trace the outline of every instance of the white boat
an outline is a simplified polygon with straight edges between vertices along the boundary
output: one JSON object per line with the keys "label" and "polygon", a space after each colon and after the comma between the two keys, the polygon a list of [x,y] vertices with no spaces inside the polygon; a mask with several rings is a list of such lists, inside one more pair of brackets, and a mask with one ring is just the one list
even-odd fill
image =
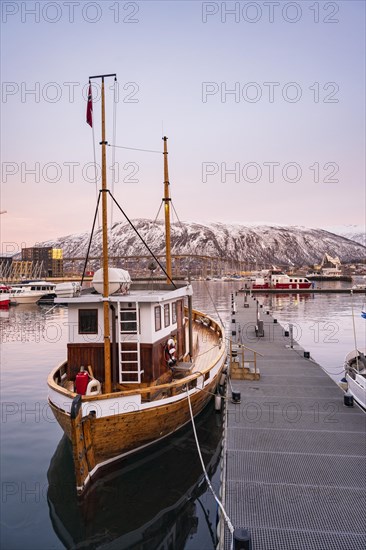
{"label": "white boat", "polygon": [[355,400],[362,408],[366,410],[366,364],[365,349],[363,352],[356,350],[354,350],[346,355],[344,367],[346,374],[345,376],[347,383],[349,393],[353,396]]}
{"label": "white boat", "polygon": [[13,304],[32,304],[36,303],[43,297],[47,295],[51,295],[55,293],[55,284],[44,281],[32,281],[25,283],[18,284],[11,287],[10,296],[10,302]]}
{"label": "white boat", "polygon": [[[105,134],[104,78],[116,75],[101,75],[102,85],[102,188],[103,268],[95,273],[93,281],[94,292],[70,298],[56,298],[55,303],[68,303],[69,326],[75,327],[69,333],[66,360],[52,370],[48,378],[48,400],[55,417],[72,443],[77,493],[82,494],[95,475],[113,462],[132,454],[168,437],[191,421],[191,417],[200,413],[216,391],[226,359],[225,333],[222,324],[193,308],[191,284],[173,282],[170,237],[170,193],[169,189],[167,140],[164,136],[164,207],[166,230],[166,262],[164,267],[154,258],[166,276],[166,282],[153,280],[153,273],[158,266],[150,264],[151,280],[146,283],[132,283],[126,271],[108,267],[107,218],[107,192],[115,200],[107,188],[105,152],[106,147]],[[92,107],[88,104],[90,124]]]}
{"label": "white boat", "polygon": [[55,289],[54,291],[58,299],[59,298],[68,298],[73,297],[78,295],[80,291],[80,283],[78,282],[62,282],[64,283],[60,283],[56,284]]}

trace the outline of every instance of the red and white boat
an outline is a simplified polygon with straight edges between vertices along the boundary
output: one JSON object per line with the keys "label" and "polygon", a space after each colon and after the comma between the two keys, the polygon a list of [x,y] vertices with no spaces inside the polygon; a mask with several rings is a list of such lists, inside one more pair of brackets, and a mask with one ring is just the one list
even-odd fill
{"label": "red and white boat", "polygon": [[269,272],[267,276],[262,278],[257,278],[253,281],[252,285],[252,289],[255,290],[275,289],[282,290],[292,290],[309,289],[312,285],[311,281],[309,281],[306,277],[290,276],[280,271],[273,271]]}
{"label": "red and white boat", "polygon": [[10,287],[9,287],[5,285],[0,285],[0,306],[1,308],[5,308],[9,307],[10,303]]}

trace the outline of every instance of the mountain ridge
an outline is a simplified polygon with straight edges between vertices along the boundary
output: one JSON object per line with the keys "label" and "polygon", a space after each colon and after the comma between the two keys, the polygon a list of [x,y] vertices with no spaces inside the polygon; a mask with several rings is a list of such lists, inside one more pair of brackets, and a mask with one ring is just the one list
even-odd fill
{"label": "mountain ridge", "polygon": [[[313,229],[302,226],[254,225],[237,224],[218,222],[183,222],[172,224],[172,233],[171,238],[173,255],[193,255],[217,257],[230,260],[262,264],[278,264],[290,267],[320,263],[324,253],[339,257],[343,263],[361,260],[366,257],[366,247],[361,244],[342,236],[334,234],[324,229]],[[146,256],[150,254],[127,222],[115,222],[108,232],[109,252],[110,256]],[[164,233],[164,224],[161,220],[154,222],[144,217],[132,221],[137,230],[156,255],[163,255],[165,246]],[[63,249],[64,258],[78,258],[85,257],[91,233],[84,232],[46,241],[41,246],[51,246]],[[90,252],[90,256],[99,256],[102,248],[102,240],[101,229],[97,229],[94,233]]]}

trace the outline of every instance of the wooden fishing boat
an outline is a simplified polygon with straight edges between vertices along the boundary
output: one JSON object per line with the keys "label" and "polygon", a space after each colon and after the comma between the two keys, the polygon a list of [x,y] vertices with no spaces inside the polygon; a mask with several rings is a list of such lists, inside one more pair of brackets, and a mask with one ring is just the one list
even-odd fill
{"label": "wooden fishing boat", "polygon": [[[170,200],[167,153],[167,138],[164,137],[164,205],[166,229],[166,269],[161,266],[167,277],[166,282],[131,283],[126,272],[108,267],[106,154],[104,80],[108,75],[101,75],[102,84],[102,191],[103,269],[94,274],[94,293],[54,300],[68,304],[70,337],[67,347],[67,359],[53,370],[48,378],[49,404],[57,420],[72,443],[77,491],[81,495],[95,474],[110,463],[139,451],[169,436],[191,421],[188,398],[195,416],[201,412],[215,393],[226,359],[224,330],[220,323],[193,308],[191,284],[173,282],[170,249]],[[90,123],[91,111],[89,94],[88,109]]]}

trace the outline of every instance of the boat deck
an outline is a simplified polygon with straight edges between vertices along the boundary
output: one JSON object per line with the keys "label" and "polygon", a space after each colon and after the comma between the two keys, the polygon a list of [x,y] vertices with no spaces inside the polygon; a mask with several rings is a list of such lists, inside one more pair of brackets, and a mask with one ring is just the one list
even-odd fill
{"label": "boat deck", "polygon": [[[366,414],[355,404],[353,408],[344,406],[343,392],[315,361],[304,357],[304,351],[298,344],[291,349],[283,328],[264,309],[259,309],[264,325],[264,337],[255,337],[257,303],[255,297],[248,297],[249,307],[244,308],[244,295],[237,295],[236,302],[238,310],[230,327],[238,334],[238,341],[262,354],[258,361],[261,377],[258,381],[232,380],[233,390],[241,393],[241,404],[232,404],[229,385],[226,413],[223,495],[225,508],[235,528],[244,528],[250,530],[253,550],[276,550],[283,548],[294,550],[364,550],[366,543],[365,501],[366,493]],[[230,536],[226,525],[221,533],[220,549],[230,550]]]}
{"label": "boat deck", "polygon": [[195,327],[193,346],[195,354],[195,359],[192,371],[193,373],[207,369],[217,358],[218,343],[217,336],[213,331],[203,326]]}

